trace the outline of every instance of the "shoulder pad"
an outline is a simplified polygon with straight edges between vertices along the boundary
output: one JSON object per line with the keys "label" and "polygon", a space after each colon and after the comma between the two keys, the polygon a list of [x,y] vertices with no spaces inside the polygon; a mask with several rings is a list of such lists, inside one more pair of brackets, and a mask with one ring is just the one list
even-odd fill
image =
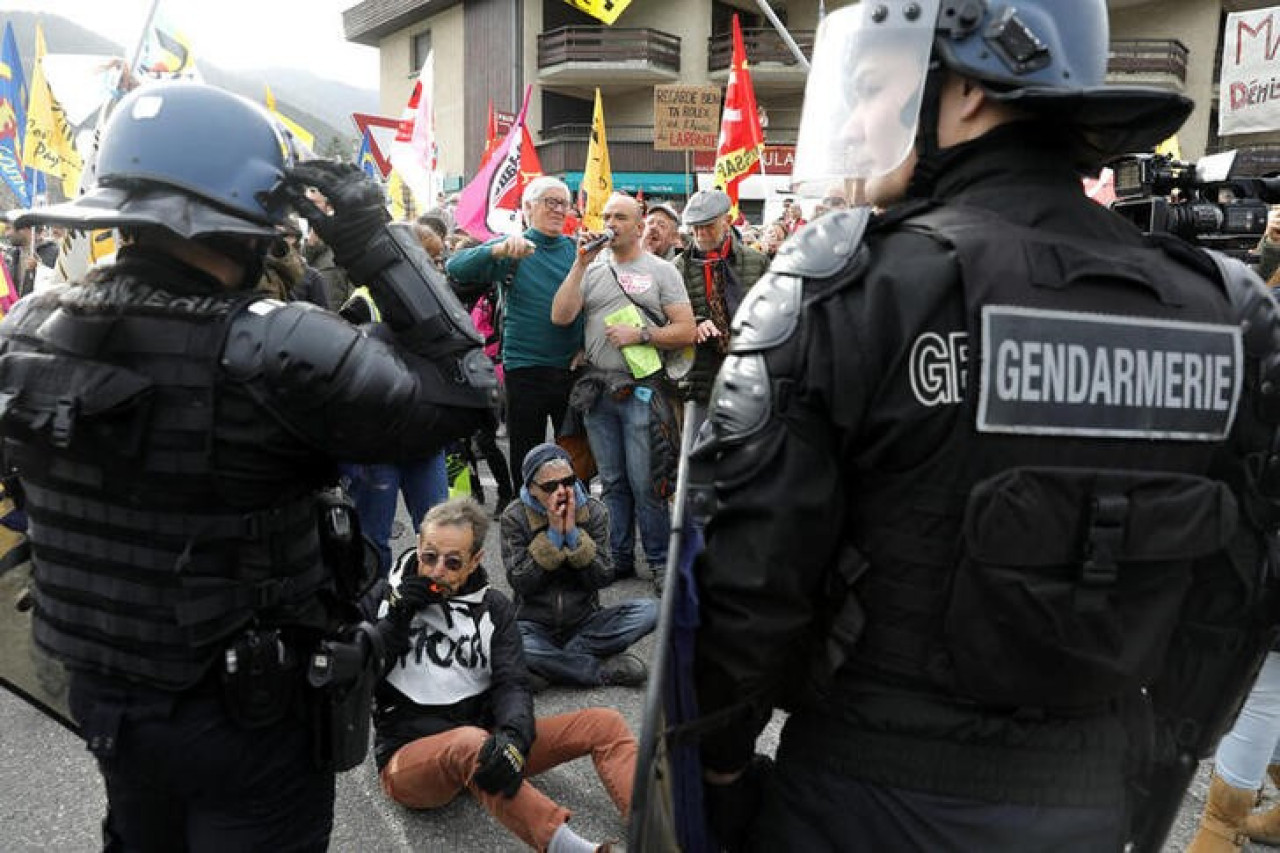
{"label": "shoulder pad", "polygon": [[713,425],[715,437],[718,441],[734,443],[744,440],[760,431],[768,421],[772,406],[771,384],[764,353],[751,353],[726,357],[716,378],[711,395],[708,419]]}
{"label": "shoulder pad", "polygon": [[301,386],[331,378],[338,370],[360,332],[340,317],[304,302],[283,303],[273,299],[260,299],[246,304],[231,321],[222,357],[223,367],[235,378],[248,379],[263,375],[288,386]]}
{"label": "shoulder pad", "polygon": [[1204,249],[1201,253],[1214,263],[1221,278],[1235,315],[1240,320],[1245,352],[1252,356],[1262,356],[1274,353],[1280,345],[1280,314],[1268,288],[1258,275],[1245,263],[1217,251]]}
{"label": "shoulder pad", "polygon": [[794,275],[781,274],[771,269],[750,289],[735,314],[731,324],[730,352],[740,354],[770,349],[788,339],[798,324],[803,286],[802,279]]}
{"label": "shoulder pad", "polygon": [[863,206],[829,213],[807,224],[784,243],[774,260],[771,269],[777,272],[804,278],[822,279],[834,276],[850,261],[860,246],[871,215],[870,208]]}

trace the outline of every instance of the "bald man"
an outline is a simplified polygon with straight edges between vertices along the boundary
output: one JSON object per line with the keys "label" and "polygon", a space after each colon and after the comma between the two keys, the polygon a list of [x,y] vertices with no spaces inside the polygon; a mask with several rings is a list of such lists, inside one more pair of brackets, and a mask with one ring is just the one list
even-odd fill
{"label": "bald man", "polygon": [[[617,193],[605,203],[603,221],[614,233],[607,258],[602,256],[603,242],[585,251],[595,234],[583,236],[578,256],[553,299],[551,321],[563,327],[584,316],[585,347],[592,378],[600,380],[604,389],[583,416],[603,485],[603,499],[610,512],[610,544],[617,578],[634,574],[635,542],[632,529],[638,525],[644,554],[659,592],[666,562],[669,518],[666,502],[655,494],[649,463],[649,419],[653,395],[671,393],[661,370],[648,376],[630,366],[624,350],[634,354],[639,348],[678,349],[693,344],[696,328],[686,291],[674,266],[646,251],[643,245],[643,212],[636,199]],[[634,323],[619,322],[616,314],[632,309]]]}

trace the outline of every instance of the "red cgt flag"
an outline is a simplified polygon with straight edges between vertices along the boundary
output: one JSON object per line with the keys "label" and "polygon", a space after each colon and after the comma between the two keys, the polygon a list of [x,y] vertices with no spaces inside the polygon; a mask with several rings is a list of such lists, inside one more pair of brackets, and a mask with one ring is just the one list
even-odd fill
{"label": "red cgt flag", "polygon": [[493,108],[492,100],[488,100],[485,145],[480,161],[481,167],[485,164],[491,156],[501,141],[497,133],[497,127],[495,115]]}
{"label": "red cgt flag", "polygon": [[726,92],[714,171],[714,185],[729,195],[732,202],[732,215],[736,220],[740,181],[758,166],[763,175],[761,159],[764,140],[738,17],[735,13],[733,20],[733,46],[732,63]]}

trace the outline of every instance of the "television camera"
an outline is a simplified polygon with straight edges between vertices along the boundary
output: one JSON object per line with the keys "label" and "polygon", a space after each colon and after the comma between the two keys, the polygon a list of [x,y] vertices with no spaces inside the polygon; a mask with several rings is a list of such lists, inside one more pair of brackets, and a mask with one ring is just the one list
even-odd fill
{"label": "television camera", "polygon": [[1212,179],[1207,175],[1212,170],[1159,154],[1132,154],[1109,163],[1114,173],[1116,200],[1110,207],[1147,233],[1170,233],[1197,244],[1221,250],[1246,261],[1266,228],[1269,204],[1280,203],[1280,178],[1229,177],[1234,151],[1221,169],[1222,163],[1214,164],[1223,175],[1222,179]]}

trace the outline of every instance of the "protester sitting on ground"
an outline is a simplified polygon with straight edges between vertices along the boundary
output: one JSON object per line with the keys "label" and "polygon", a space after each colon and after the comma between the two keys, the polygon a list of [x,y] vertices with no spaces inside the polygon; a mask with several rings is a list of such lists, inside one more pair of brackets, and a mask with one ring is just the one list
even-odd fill
{"label": "protester sitting on ground", "polygon": [[471,499],[455,499],[432,508],[423,522],[416,547],[400,557],[389,579],[380,582],[365,599],[366,611],[378,610],[377,629],[386,646],[387,674],[374,693],[375,755],[383,791],[399,804],[416,809],[440,808],[467,789],[494,817],[530,847],[555,853],[599,850],[568,827],[570,813],[525,780],[558,765],[590,754],[604,787],[624,819],[629,815],[637,744],[620,713],[610,708],[590,708],[535,720],[514,606],[506,596],[489,585],[483,562],[488,515]]}
{"label": "protester sitting on ground", "polygon": [[586,686],[609,685],[637,686],[644,683],[648,671],[642,660],[624,650],[655,629],[658,612],[656,599],[632,599],[610,607],[601,607],[598,592],[615,579],[609,545],[609,514],[604,502],[589,495],[574,475],[568,452],[554,443],[544,443],[533,448],[523,461],[520,500],[510,503],[501,518],[502,562],[514,593],[526,661],[536,689],[548,683]]}

